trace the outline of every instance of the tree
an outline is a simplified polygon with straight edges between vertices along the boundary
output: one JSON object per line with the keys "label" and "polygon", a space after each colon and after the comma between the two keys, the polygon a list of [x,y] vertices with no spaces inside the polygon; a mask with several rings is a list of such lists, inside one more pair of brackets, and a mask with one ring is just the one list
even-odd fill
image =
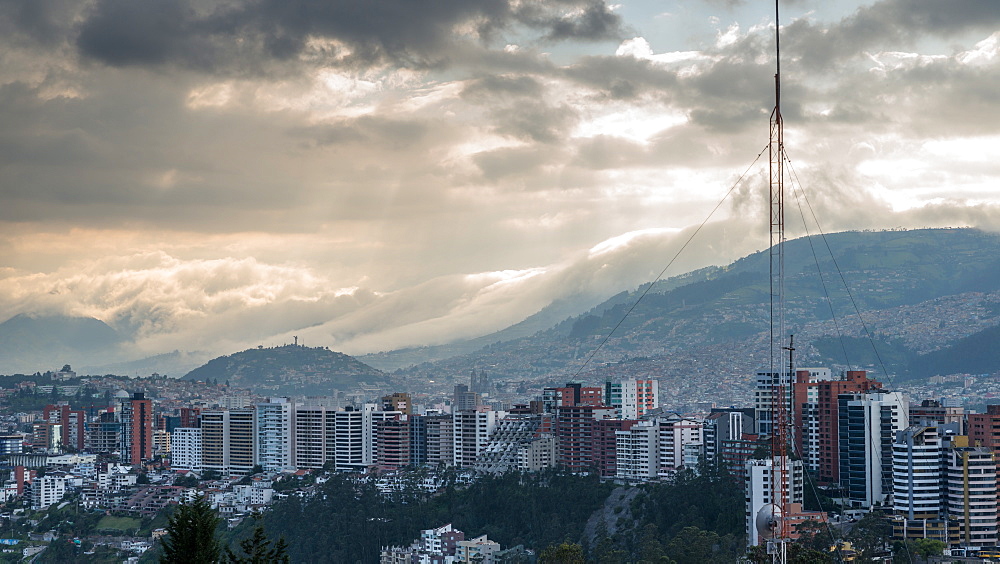
{"label": "tree", "polygon": [[690,563],[699,563],[710,564],[719,560],[716,553],[721,540],[719,535],[715,532],[702,530],[696,527],[685,527],[671,540],[667,547],[666,552],[669,557],[679,562]]}
{"label": "tree", "polygon": [[214,564],[219,561],[221,554],[221,546],[216,536],[216,529],[221,521],[203,495],[193,502],[180,504],[169,520],[166,529],[167,535],[162,539],[163,555],[160,560],[161,564]]}
{"label": "tree", "polygon": [[288,564],[290,560],[285,539],[280,537],[271,548],[271,542],[265,534],[264,529],[260,521],[260,515],[255,513],[253,517],[256,523],[252,536],[240,542],[240,546],[245,556],[237,556],[229,547],[225,548],[225,561],[230,564]]}
{"label": "tree", "polygon": [[585,559],[584,552],[581,545],[566,541],[558,545],[553,544],[544,549],[540,555],[539,564],[585,564]]}

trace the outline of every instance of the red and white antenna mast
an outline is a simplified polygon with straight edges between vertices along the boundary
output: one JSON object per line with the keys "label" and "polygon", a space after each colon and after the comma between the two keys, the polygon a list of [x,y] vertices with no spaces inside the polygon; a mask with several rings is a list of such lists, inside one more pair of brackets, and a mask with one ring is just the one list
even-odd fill
{"label": "red and white antenna mast", "polygon": [[[789,423],[792,376],[792,343],[786,348],[781,345],[785,335],[784,314],[784,249],[785,238],[784,227],[784,170],[783,123],[780,106],[780,25],[778,0],[775,0],[775,13],[776,72],[774,76],[775,90],[775,106],[770,118],[769,162],[770,269],[770,333],[769,352],[772,383],[771,404],[772,423],[771,436],[771,502],[777,509],[777,522],[768,543],[774,562],[785,562],[787,558],[786,543],[789,536],[788,525],[789,479],[788,448],[790,427]],[[788,374],[784,374],[783,350],[789,351]]]}

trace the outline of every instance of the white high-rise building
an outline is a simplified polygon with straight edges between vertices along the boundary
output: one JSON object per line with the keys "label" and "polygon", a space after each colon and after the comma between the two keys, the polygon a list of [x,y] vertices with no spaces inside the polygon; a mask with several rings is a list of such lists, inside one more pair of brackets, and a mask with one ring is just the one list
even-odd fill
{"label": "white high-rise building", "polygon": [[171,451],[171,468],[175,470],[183,470],[201,472],[202,468],[202,432],[200,428],[177,428],[172,432]]}
{"label": "white high-rise building", "polygon": [[336,471],[364,471],[370,463],[370,453],[367,464],[365,456],[365,419],[364,412],[360,409],[348,406],[342,411],[335,412],[335,448],[334,457]]}
{"label": "white high-rise building", "polygon": [[910,521],[941,518],[946,500],[944,494],[945,482],[944,478],[945,470],[943,464],[948,434],[955,435],[959,431],[957,423],[949,426],[940,425],[930,426],[911,426],[897,434],[896,440],[893,445],[893,509],[896,514],[903,516]]}
{"label": "white high-rise building", "polygon": [[[746,526],[748,546],[754,546],[760,543],[756,526],[757,515],[764,506],[773,503],[778,503],[777,497],[773,497],[772,482],[778,474],[773,465],[773,458],[749,460],[746,464],[746,480],[745,484],[746,506]],[[804,497],[804,475],[802,461],[786,459],[786,484],[784,489],[785,503],[786,508],[792,504],[802,504]]]}
{"label": "white high-rise building", "polygon": [[632,378],[614,382],[609,381],[605,383],[605,404],[620,409],[622,419],[637,419],[659,407],[658,379],[638,379]]}
{"label": "white high-rise building", "polygon": [[279,472],[295,469],[294,458],[293,425],[294,405],[286,396],[277,398],[270,398],[269,402],[256,404],[257,444],[257,462],[266,472]]}
{"label": "white high-rise building", "polygon": [[615,432],[616,446],[616,478],[634,483],[644,482],[657,479],[660,467],[660,422],[656,419],[639,421],[629,429]]}
{"label": "white high-rise building", "polygon": [[671,415],[667,417],[659,417],[659,474],[664,477],[672,475],[676,470],[684,465],[684,458],[685,446],[693,444],[703,444],[703,423],[697,419],[683,417],[676,415]]}
{"label": "white high-rise building", "polygon": [[969,546],[996,546],[998,542],[997,465],[992,451],[985,447],[968,446],[968,438],[962,435],[952,442],[952,448],[948,450],[946,471],[947,485],[947,512],[950,517],[959,521],[960,543]]}

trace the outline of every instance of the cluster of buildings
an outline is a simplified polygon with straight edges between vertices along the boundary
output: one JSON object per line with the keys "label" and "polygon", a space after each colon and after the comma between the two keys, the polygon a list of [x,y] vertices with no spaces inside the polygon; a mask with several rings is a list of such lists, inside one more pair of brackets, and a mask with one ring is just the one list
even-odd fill
{"label": "cluster of buildings", "polygon": [[[720,444],[722,462],[736,475],[742,466],[747,495],[747,531],[750,544],[758,542],[754,520],[765,505],[777,502],[774,495],[784,495],[789,512],[785,517],[792,522],[821,517],[800,510],[805,488],[818,488],[839,503],[846,514],[881,509],[892,522],[894,539],[932,538],[957,547],[992,547],[998,545],[998,519],[997,458],[1000,454],[1000,406],[988,406],[986,413],[968,413],[958,404],[928,400],[912,404],[904,393],[886,390],[880,382],[868,378],[864,371],[849,371],[837,378],[826,369],[802,369],[791,372],[758,372],[754,414],[756,433],[729,439]],[[762,452],[760,440],[771,435],[776,390],[784,390],[790,408],[792,457],[772,457],[769,451]],[[715,417],[751,417],[750,409],[739,416],[732,413]],[[784,476],[784,487],[774,487],[780,476]],[[785,386],[773,386],[776,378],[783,378]],[[780,462],[785,468],[780,472],[774,465]],[[755,449],[748,459],[741,458]]]}
{"label": "cluster of buildings", "polygon": [[[29,470],[11,478],[5,496],[29,495],[40,508],[61,498],[67,487],[80,487],[87,506],[155,508],[184,494],[165,483],[133,500],[136,472],[195,473],[198,477],[235,479],[317,469],[384,476],[410,467],[453,467],[478,473],[532,472],[555,466],[629,484],[665,480],[681,469],[723,468],[745,487],[748,543],[758,543],[754,521],[760,509],[785,495],[786,521],[823,520],[825,515],[802,510],[805,489],[814,487],[839,503],[844,514],[879,509],[890,514],[897,538],[935,538],[954,546],[994,546],[998,544],[997,457],[1000,452],[1000,406],[989,406],[985,413],[967,413],[957,402],[928,400],[917,404],[858,370],[835,374],[827,368],[803,368],[792,371],[757,371],[752,406],[706,409],[707,413],[681,414],[663,409],[656,379],[630,378],[589,387],[579,383],[543,388],[533,401],[510,405],[488,396],[491,386],[487,374],[473,372],[470,386],[457,384],[447,402],[424,407],[408,393],[381,394],[376,401],[341,397],[231,397],[210,407],[177,407],[167,413],[141,393],[120,393],[113,405],[91,414],[63,403],[47,406],[31,425],[31,434],[0,436],[0,451],[13,469],[16,456],[54,456],[64,452],[108,455],[118,464],[84,463],[83,480],[52,472],[33,480]],[[211,493],[219,508],[250,508],[268,505],[274,496],[269,479]],[[788,406],[790,457],[771,456],[770,447],[778,401]],[[34,447],[35,454],[23,454],[25,444]],[[774,487],[781,476],[787,481],[783,487]]]}
{"label": "cluster of buildings", "polygon": [[497,542],[489,540],[485,534],[471,539],[465,539],[465,532],[455,529],[450,523],[440,527],[421,531],[421,536],[406,547],[382,547],[380,564],[454,564],[463,563],[502,564],[508,562],[526,563],[536,561],[534,553],[520,545],[503,551]]}

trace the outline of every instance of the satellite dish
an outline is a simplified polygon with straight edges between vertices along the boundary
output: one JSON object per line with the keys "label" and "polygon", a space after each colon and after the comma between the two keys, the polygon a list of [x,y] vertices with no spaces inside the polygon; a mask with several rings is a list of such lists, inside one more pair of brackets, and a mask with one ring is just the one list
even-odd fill
{"label": "satellite dish", "polygon": [[759,511],[756,516],[755,523],[759,539],[768,538],[772,537],[775,530],[779,527],[782,516],[781,509],[774,503],[764,505]]}

